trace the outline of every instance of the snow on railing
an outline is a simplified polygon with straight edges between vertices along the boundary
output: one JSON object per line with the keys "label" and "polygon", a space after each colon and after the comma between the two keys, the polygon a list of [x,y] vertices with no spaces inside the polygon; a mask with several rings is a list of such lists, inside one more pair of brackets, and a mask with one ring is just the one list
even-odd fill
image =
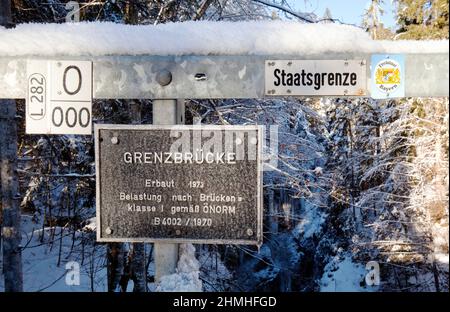
{"label": "snow on railing", "polygon": [[158,55],[163,56],[172,55],[176,56],[183,55],[303,55],[303,56],[327,53],[449,53],[448,40],[432,41],[373,41],[368,34],[359,28],[347,25],[329,24],[305,24],[297,22],[273,21],[223,22],[200,21],[188,22],[153,25],[128,25],[106,22],[93,22],[54,24],[19,24],[13,29],[0,28],[0,56],[92,56],[115,55]]}

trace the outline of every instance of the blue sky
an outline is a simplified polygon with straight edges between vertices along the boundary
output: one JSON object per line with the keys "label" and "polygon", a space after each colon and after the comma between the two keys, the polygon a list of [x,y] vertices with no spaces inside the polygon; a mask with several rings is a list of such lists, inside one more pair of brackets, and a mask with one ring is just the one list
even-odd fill
{"label": "blue sky", "polygon": [[[343,22],[347,23],[360,25],[362,20],[362,16],[365,10],[371,2],[370,0],[288,0],[292,8],[305,12],[313,12],[318,16],[322,17],[327,7],[331,10],[333,18],[339,19]],[[391,0],[384,0],[384,13],[381,20],[387,28],[395,26],[394,5],[392,5]]]}

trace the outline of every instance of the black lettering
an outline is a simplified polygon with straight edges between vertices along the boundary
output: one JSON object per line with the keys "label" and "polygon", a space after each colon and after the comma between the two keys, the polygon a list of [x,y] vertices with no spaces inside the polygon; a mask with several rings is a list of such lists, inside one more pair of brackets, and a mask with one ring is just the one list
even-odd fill
{"label": "black lettering", "polygon": [[292,73],[287,73],[286,76],[287,76],[286,80],[286,84],[283,85],[292,86],[293,84],[293,77]]}
{"label": "black lettering", "polygon": [[348,77],[349,79],[349,73],[343,73],[344,77],[343,86],[349,86]]}
{"label": "black lettering", "polygon": [[[77,122],[77,112],[74,107],[69,107],[66,111],[65,117],[67,126],[70,128],[76,127],[75,126]],[[72,121],[69,114],[71,112],[73,112],[72,117],[73,115]]]}
{"label": "black lettering", "polygon": [[334,74],[332,73],[331,72],[328,76],[328,84],[329,86],[333,86],[334,84]]}
{"label": "black lettering", "polygon": [[301,84],[301,77],[299,73],[295,73],[294,75],[294,79],[293,84],[296,86],[300,86]]}
{"label": "black lettering", "polygon": [[341,86],[342,84],[342,74],[340,73],[336,73],[335,78],[335,85],[337,86]]}
{"label": "black lettering", "polygon": [[281,73],[281,77],[282,81],[281,82],[283,86],[286,86],[286,81],[285,83],[286,75],[286,74],[284,70],[283,69]]}
{"label": "black lettering", "polygon": [[313,80],[312,79],[313,75],[312,73],[308,73],[307,76],[307,81],[308,81],[306,85],[311,86],[313,84]]}
{"label": "black lettering", "polygon": [[[55,127],[60,127],[62,124],[64,120],[64,117],[62,108],[57,106],[57,107],[54,108],[52,114],[52,122]],[[55,112],[59,112],[59,122],[56,122],[55,113]]]}
{"label": "black lettering", "polygon": [[279,69],[275,69],[274,71],[274,75],[276,79],[274,82],[275,87],[276,86],[279,86],[280,84],[280,77],[277,75],[281,72],[280,71]]}
{"label": "black lettering", "polygon": [[325,78],[326,80],[327,73],[322,73],[321,78],[321,86],[325,85]]}
{"label": "black lettering", "polygon": [[304,85],[306,85],[305,78],[306,74],[304,69],[302,69],[301,75],[302,83],[301,81],[302,85],[306,86]]}
{"label": "black lettering", "polygon": [[[63,87],[65,92],[70,95],[74,95],[78,93],[80,91],[82,84],[82,77],[80,69],[76,66],[71,65],[66,68],[63,74]],[[70,69],[74,69],[77,73],[78,77],[78,84],[77,88],[73,91],[69,91],[66,83],[67,75]]]}
{"label": "black lettering", "polygon": [[[90,122],[90,118],[91,119],[89,110],[85,107],[83,107],[79,112],[79,122],[80,126],[84,128],[88,126]],[[85,114],[85,122],[83,122],[83,111]]]}
{"label": "black lettering", "polygon": [[357,84],[357,74],[355,73],[351,73],[350,80],[351,85],[354,86]]}
{"label": "black lettering", "polygon": [[320,73],[316,73],[315,75],[314,73],[314,88],[315,90],[319,90],[321,86],[320,85],[321,75]]}

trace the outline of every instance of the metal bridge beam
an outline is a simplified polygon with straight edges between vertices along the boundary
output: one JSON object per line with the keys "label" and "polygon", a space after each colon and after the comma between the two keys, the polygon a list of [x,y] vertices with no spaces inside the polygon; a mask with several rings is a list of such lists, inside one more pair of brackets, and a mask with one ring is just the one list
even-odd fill
{"label": "metal bridge beam", "polygon": [[[328,59],[328,60],[363,59],[370,65],[370,55],[342,54],[331,53],[307,57],[279,55],[256,56],[128,56],[80,57],[54,57],[60,60],[67,59],[93,60],[93,98],[98,99],[165,99],[182,98],[191,99],[264,98],[264,82],[265,60]],[[445,97],[449,95],[449,53],[432,54],[405,54],[405,93],[406,97]],[[0,98],[9,99],[26,98],[26,58],[0,57]],[[172,74],[172,82],[166,86],[161,86],[157,81],[157,74],[164,70],[169,70]],[[370,95],[370,66],[367,66],[367,77],[368,95]],[[30,59],[46,59],[41,57],[30,57]]]}

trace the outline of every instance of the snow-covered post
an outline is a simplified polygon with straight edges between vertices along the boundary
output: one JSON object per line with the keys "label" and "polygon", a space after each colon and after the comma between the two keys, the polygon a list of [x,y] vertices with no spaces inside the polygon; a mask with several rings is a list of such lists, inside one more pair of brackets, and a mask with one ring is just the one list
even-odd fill
{"label": "snow-covered post", "polygon": [[[16,104],[15,100],[0,100],[0,176],[1,184],[0,189],[3,220],[1,237],[3,241],[3,267],[5,290],[7,292],[18,292],[23,291],[23,282],[21,252],[20,213],[20,207],[18,201],[20,198],[16,168],[17,166],[17,137],[16,114]],[[10,0],[0,0],[0,26],[10,27],[13,26],[11,15],[11,4]]]}
{"label": "snow-covered post", "polygon": [[[179,244],[155,243],[154,246],[155,268],[155,282],[160,282],[163,276],[175,273],[178,261]],[[184,124],[184,100],[153,100],[153,124],[160,125]]]}

